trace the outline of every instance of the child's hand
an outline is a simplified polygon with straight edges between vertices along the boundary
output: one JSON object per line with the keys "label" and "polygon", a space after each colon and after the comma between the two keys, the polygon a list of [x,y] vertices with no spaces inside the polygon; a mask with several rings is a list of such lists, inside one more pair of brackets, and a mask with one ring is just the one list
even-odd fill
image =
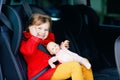
{"label": "child's hand", "polygon": [[37,37],[37,32],[35,27],[37,26],[30,26],[29,28],[30,34],[36,37]]}
{"label": "child's hand", "polygon": [[69,40],[65,40],[64,42],[61,42],[61,46],[63,46],[67,48],[68,50],[69,46]]}

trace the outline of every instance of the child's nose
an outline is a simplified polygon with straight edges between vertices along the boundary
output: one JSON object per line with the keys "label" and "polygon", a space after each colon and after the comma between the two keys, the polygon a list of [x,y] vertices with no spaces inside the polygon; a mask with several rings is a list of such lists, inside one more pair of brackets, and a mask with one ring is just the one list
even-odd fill
{"label": "child's nose", "polygon": [[42,30],[38,33],[42,33],[42,34],[46,32],[43,30]]}

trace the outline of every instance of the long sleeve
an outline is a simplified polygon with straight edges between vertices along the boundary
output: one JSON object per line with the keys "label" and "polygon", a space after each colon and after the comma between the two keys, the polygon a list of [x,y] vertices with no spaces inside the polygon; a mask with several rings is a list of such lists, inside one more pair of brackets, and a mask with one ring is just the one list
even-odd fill
{"label": "long sleeve", "polygon": [[20,47],[20,51],[25,55],[30,55],[34,54],[37,48],[35,47],[37,47],[39,42],[40,42],[41,39],[40,39],[36,37],[33,36],[31,37],[27,40],[22,40],[21,46]]}

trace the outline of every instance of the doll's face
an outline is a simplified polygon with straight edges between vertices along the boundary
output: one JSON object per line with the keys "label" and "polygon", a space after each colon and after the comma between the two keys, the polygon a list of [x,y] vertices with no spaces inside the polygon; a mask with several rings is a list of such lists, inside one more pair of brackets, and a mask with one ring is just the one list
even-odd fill
{"label": "doll's face", "polygon": [[53,55],[57,54],[57,53],[60,49],[59,45],[54,42],[49,42],[47,46],[47,48],[51,55]]}

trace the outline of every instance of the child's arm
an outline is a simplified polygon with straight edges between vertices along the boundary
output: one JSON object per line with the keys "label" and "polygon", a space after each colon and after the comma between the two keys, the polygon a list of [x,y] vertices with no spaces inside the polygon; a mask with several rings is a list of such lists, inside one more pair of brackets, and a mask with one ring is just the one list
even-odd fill
{"label": "child's arm", "polygon": [[56,63],[57,59],[55,56],[51,58],[48,60],[48,62],[51,67],[51,68],[55,68],[56,67],[54,63],[55,61]]}
{"label": "child's arm", "polygon": [[[40,39],[34,36],[29,37],[31,38],[26,38],[25,36],[26,40],[23,39],[21,43],[20,48],[21,53],[27,56],[30,56],[35,54],[37,52],[35,52],[37,48],[38,44],[42,42],[42,39]],[[25,32],[22,34],[26,35],[30,35],[30,33]]]}

